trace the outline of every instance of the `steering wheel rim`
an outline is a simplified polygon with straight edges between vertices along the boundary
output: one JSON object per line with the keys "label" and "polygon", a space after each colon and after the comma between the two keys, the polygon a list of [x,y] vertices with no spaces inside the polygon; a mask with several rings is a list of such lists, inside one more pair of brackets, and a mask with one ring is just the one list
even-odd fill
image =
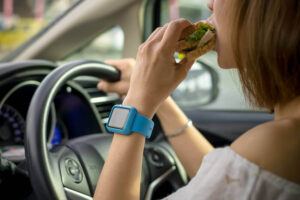
{"label": "steering wheel rim", "polygon": [[46,138],[46,130],[50,105],[59,89],[68,81],[77,76],[95,76],[112,82],[120,80],[120,72],[115,68],[101,62],[95,61],[76,61],[57,68],[50,73],[42,82],[40,86],[36,91],[33,97],[28,110],[27,119],[25,141],[25,149],[30,179],[37,196],[44,199],[66,199],[66,197],[61,181],[57,181],[56,178],[55,173],[59,173],[57,167],[53,166],[47,145]]}

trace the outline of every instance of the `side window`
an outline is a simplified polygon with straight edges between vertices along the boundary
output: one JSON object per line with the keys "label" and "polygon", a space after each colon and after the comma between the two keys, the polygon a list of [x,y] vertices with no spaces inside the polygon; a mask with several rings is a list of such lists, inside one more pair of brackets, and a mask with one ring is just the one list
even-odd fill
{"label": "side window", "polygon": [[73,5],[80,0],[14,0],[0,0],[0,59],[4,58],[7,55],[16,49],[46,26],[53,20],[54,20],[69,9],[72,9]]}
{"label": "side window", "polygon": [[119,26],[114,26],[98,36],[85,46],[78,50],[73,53],[64,60],[65,61],[71,61],[83,59],[99,60],[103,61],[107,59],[117,59],[122,58],[124,42],[124,34],[122,28]]}
{"label": "side window", "polygon": [[[221,110],[242,110],[244,111],[251,110],[243,94],[239,80],[238,75],[236,70],[225,70],[219,67],[218,65],[216,52],[212,51],[199,58],[198,62],[195,63],[186,79],[179,86],[172,95],[175,101],[184,109],[198,109]],[[206,5],[206,0],[160,0],[160,15],[158,16],[161,26],[170,21],[179,18],[185,18],[194,23],[198,21],[207,19],[211,14]]]}

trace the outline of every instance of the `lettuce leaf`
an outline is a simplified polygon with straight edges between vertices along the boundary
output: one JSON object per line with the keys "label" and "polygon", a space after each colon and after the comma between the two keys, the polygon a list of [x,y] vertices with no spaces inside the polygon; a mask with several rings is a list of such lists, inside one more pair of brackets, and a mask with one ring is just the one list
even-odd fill
{"label": "lettuce leaf", "polygon": [[199,40],[201,40],[201,39],[205,34],[208,30],[214,31],[215,29],[209,25],[207,24],[200,24],[198,28],[198,30],[193,33],[189,35],[184,38],[185,40],[185,41],[194,43],[195,42]]}

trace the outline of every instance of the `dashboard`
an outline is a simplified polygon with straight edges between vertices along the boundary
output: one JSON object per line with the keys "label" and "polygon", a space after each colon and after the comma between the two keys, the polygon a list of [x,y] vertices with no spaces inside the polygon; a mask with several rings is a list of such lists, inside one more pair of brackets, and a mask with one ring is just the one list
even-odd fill
{"label": "dashboard", "polygon": [[[110,110],[113,105],[119,102],[119,97],[115,94],[107,94],[98,90],[96,86],[100,79],[89,77],[79,77],[64,85],[56,96],[53,102],[48,116],[47,129],[47,147],[51,148],[68,140],[74,138],[89,134],[93,134],[106,133],[105,124],[109,115]],[[41,68],[28,69],[24,74],[24,68],[20,68],[8,77],[14,76],[17,77],[9,80],[2,79],[0,83],[0,156],[16,163],[24,161],[25,159],[24,141],[26,133],[26,119],[27,113],[30,103],[35,91],[38,87],[43,79],[51,70],[41,70]]]}

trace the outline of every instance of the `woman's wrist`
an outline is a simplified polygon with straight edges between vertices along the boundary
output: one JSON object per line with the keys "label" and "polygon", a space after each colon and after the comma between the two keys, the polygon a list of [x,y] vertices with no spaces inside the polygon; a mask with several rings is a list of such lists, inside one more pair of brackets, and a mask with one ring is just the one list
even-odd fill
{"label": "woman's wrist", "polygon": [[[176,103],[172,98],[170,95],[158,108],[156,114],[157,114],[159,118],[163,119],[180,118],[184,118],[188,119],[184,113],[179,107]],[[185,119],[184,121],[186,121]]]}
{"label": "woman's wrist", "polygon": [[166,135],[174,133],[181,129],[186,125],[189,120],[185,114],[183,112],[177,105],[171,97],[168,97],[160,106],[157,111],[157,113],[156,113],[159,119],[163,129]]}
{"label": "woman's wrist", "polygon": [[152,119],[156,111],[156,107],[153,105],[152,105],[146,101],[140,100],[137,98],[132,98],[132,97],[127,95],[124,100],[123,103],[123,105],[131,106],[137,109],[138,113],[150,119]]}
{"label": "woman's wrist", "polygon": [[173,101],[173,99],[169,96],[159,107],[157,110],[156,115],[157,113],[158,117],[164,115],[166,110],[168,110],[172,107]]}

